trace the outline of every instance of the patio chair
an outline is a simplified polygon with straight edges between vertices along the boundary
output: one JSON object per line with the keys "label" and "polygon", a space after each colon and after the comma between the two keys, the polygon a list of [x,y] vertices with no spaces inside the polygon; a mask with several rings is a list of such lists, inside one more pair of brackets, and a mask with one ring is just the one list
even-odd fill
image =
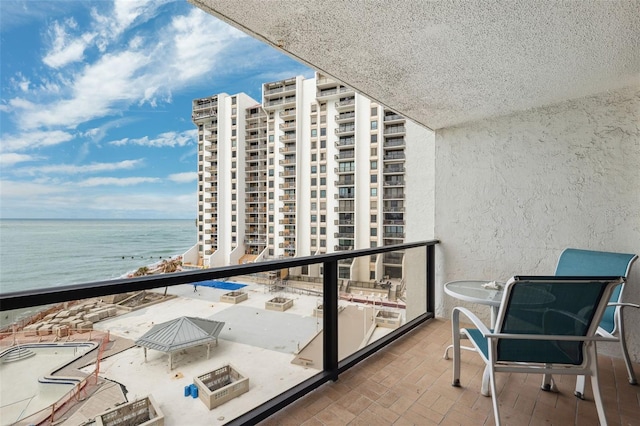
{"label": "patio chair", "polygon": [[[597,336],[596,331],[614,287],[624,282],[622,277],[563,277],[515,276],[507,282],[494,330],[490,330],[468,308],[455,307],[452,312],[453,356],[453,386],[460,386],[460,345],[461,335],[466,335],[486,364],[481,393],[486,396],[491,394],[496,425],[500,424],[496,378],[496,372],[503,372],[551,375],[556,374],[590,376],[600,424],[607,425],[598,380],[596,340],[612,341],[610,337]],[[460,313],[465,315],[477,328],[460,328]]]}
{"label": "patio chair", "polygon": [[[627,278],[632,265],[638,256],[634,254],[628,254],[567,248],[560,255],[556,269],[555,276],[619,276]],[[623,308],[628,307],[640,308],[640,305],[631,303],[623,303],[622,299],[626,280],[614,289],[607,308],[597,330],[597,334],[607,337],[615,337],[619,340],[628,375],[629,384],[637,385],[637,382],[627,349],[624,331]],[[575,394],[578,398],[584,399],[584,384],[585,378],[582,376],[577,379]],[[550,389],[550,383],[543,383],[543,387]]]}

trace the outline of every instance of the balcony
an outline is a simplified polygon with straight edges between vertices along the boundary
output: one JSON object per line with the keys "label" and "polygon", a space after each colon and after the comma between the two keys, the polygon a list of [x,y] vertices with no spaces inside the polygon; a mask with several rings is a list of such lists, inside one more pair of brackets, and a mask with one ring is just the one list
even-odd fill
{"label": "balcony", "polygon": [[[467,379],[463,387],[452,387],[449,380],[452,375],[452,361],[441,358],[444,348],[450,343],[451,321],[438,319],[427,322],[370,357],[359,363],[357,368],[342,374],[337,382],[329,382],[262,422],[259,426],[274,426],[284,424],[322,424],[339,416],[339,424],[403,424],[411,425],[444,424],[471,425],[494,424],[491,399],[480,395],[479,390],[483,366],[476,354],[462,352],[462,377]],[[584,401],[573,397],[573,380],[562,380],[558,385],[558,393],[542,392],[538,375],[498,374],[499,401],[506,403],[500,407],[506,424],[517,426],[544,424],[599,424],[591,394]],[[621,359],[599,355],[599,362],[601,386],[609,391],[603,393],[604,405],[610,424],[633,424],[640,414],[637,401],[640,396],[638,388],[629,386],[626,382],[625,368]]]}

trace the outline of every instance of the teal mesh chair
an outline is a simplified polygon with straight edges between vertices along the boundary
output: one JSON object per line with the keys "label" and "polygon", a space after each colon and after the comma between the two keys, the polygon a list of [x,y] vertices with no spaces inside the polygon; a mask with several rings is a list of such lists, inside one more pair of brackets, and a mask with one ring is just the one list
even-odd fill
{"label": "teal mesh chair", "polygon": [[[639,256],[632,254],[618,253],[567,248],[560,255],[556,269],[555,276],[619,276],[627,278],[632,265]],[[637,382],[629,356],[626,344],[624,332],[623,308],[628,307],[640,308],[638,304],[622,302],[625,285],[624,281],[613,291],[607,308],[597,331],[600,336],[615,337],[619,340],[628,375],[629,383],[636,386]],[[580,399],[584,397],[584,377],[578,377],[575,393]],[[550,383],[543,383],[543,387],[548,387]]]}
{"label": "teal mesh chair", "polygon": [[[562,375],[590,376],[600,424],[606,425],[606,420],[598,380],[596,340],[612,341],[616,339],[595,335],[613,289],[624,281],[622,277],[535,277],[515,276],[506,283],[494,330],[490,330],[468,308],[455,307],[452,312],[453,358],[453,386],[460,386],[460,359],[461,349],[460,340],[463,335],[467,337],[486,364],[481,393],[487,397],[491,393],[495,422],[499,426],[500,420],[496,387],[496,372],[502,372],[553,375]],[[474,324],[475,328],[460,328],[460,313]]]}

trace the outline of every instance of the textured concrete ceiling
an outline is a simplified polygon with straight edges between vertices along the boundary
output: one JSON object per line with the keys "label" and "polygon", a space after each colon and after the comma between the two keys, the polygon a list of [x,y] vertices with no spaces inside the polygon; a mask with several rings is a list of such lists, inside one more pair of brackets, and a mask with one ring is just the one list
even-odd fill
{"label": "textured concrete ceiling", "polygon": [[402,1],[310,0],[188,0],[195,5],[255,37],[272,45],[314,68],[344,82],[369,97],[430,128],[435,129],[580,97],[640,83],[640,1],[607,1],[603,0],[549,1],[514,0],[506,1],[433,1],[411,0]]}

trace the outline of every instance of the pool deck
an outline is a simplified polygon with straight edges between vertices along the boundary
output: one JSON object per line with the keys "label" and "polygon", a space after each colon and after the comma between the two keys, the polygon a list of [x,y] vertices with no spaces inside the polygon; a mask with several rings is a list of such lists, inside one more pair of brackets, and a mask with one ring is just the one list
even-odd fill
{"label": "pool deck", "polygon": [[[265,285],[249,284],[240,290],[249,293],[249,299],[237,305],[219,302],[220,296],[230,291],[199,285],[195,293],[192,284],[171,287],[168,291],[178,297],[94,324],[96,330],[109,331],[112,339],[134,341],[155,325],[182,316],[190,316],[225,321],[225,326],[219,337],[219,346],[213,346],[208,360],[206,346],[193,347],[173,354],[173,370],[169,369],[168,354],[149,349],[145,363],[143,348],[132,347],[109,356],[106,352],[101,363],[100,376],[126,386],[128,402],[152,394],[164,414],[166,424],[202,424],[221,425],[319,372],[317,368],[292,364],[295,352],[313,338],[322,326],[322,319],[314,316],[313,311],[321,302],[321,296],[292,293],[271,293]],[[193,378],[228,364],[250,379],[250,391],[212,410],[208,410],[202,401],[184,396],[184,387],[193,383]],[[277,296],[294,299],[293,307],[284,312],[265,311],[265,302]],[[84,408],[82,413],[69,418],[63,425],[79,425],[99,413]],[[358,341],[362,339],[362,330],[359,336],[350,336]],[[91,399],[102,398],[98,391]],[[96,407],[103,408],[105,403],[95,403]]]}
{"label": "pool deck", "polygon": [[[70,426],[83,424],[107,409],[126,402],[120,384],[126,388],[126,400],[131,401],[150,395],[154,397],[165,417],[165,424],[201,424],[222,425],[319,372],[318,365],[305,366],[292,363],[295,354],[310,341],[322,328],[322,319],[314,316],[314,309],[323,302],[321,296],[301,293],[271,293],[265,285],[249,284],[240,290],[249,293],[249,298],[238,305],[219,302],[221,296],[230,290],[198,285],[196,293],[192,284],[170,287],[169,293],[178,296],[158,304],[148,306],[95,323],[93,329],[110,333],[111,339],[103,354],[100,369],[101,381],[85,401],[75,406],[59,424]],[[135,346],[134,342],[156,324],[171,320],[181,316],[201,317],[225,322],[225,326],[219,337],[218,346],[212,345],[208,360],[206,346],[196,346],[173,354],[173,370],[169,369],[168,354],[148,349],[146,362],[143,349]],[[201,400],[184,396],[184,388],[194,382],[192,378],[229,364],[250,380],[250,391],[212,410],[208,410]],[[60,372],[65,375],[84,374],[93,371],[96,355],[93,353],[68,365]],[[265,310],[265,302],[277,296],[294,299],[294,305],[283,313]],[[361,342],[364,331],[361,324],[343,338],[348,340]]]}

